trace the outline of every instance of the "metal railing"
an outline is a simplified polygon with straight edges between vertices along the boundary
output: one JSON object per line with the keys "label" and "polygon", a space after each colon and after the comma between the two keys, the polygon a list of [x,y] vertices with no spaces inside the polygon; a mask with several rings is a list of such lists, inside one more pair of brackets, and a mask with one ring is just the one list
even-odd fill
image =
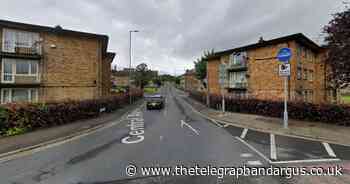
{"label": "metal railing", "polygon": [[241,61],[243,62],[236,63],[232,63],[232,62],[228,65],[228,69],[233,69],[247,67],[247,62],[245,61]]}
{"label": "metal railing", "polygon": [[2,45],[2,52],[8,53],[12,53],[28,55],[41,55],[42,51],[42,44],[38,42],[34,43],[35,44],[30,44],[18,42],[13,43],[9,42],[3,42]]}
{"label": "metal railing", "polygon": [[243,89],[247,88],[247,83],[245,82],[229,82],[228,86],[229,88],[238,89]]}

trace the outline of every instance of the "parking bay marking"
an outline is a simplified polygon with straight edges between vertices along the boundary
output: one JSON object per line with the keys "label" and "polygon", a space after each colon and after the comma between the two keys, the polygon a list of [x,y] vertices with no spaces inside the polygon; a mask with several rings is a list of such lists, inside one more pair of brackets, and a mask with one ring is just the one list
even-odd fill
{"label": "parking bay marking", "polygon": [[307,163],[324,162],[334,162],[341,161],[341,159],[337,158],[328,158],[322,159],[324,158],[316,159],[298,160],[293,160],[277,161],[273,161],[268,158],[262,153],[258,151],[258,150],[248,143],[239,137],[237,135],[235,138],[241,142],[249,148],[256,153],[266,161],[271,164],[281,164],[298,163]]}
{"label": "parking bay marking", "polygon": [[322,143],[326,150],[329,155],[329,156],[334,157],[336,157],[336,154],[335,153],[329,144],[329,143],[324,142]]}
{"label": "parking bay marking", "polygon": [[274,160],[277,160],[276,146],[275,141],[275,136],[274,134],[270,134],[270,158]]}
{"label": "parking bay marking", "polygon": [[243,139],[244,139],[248,131],[248,129],[246,127],[242,132],[241,136],[239,137]]}

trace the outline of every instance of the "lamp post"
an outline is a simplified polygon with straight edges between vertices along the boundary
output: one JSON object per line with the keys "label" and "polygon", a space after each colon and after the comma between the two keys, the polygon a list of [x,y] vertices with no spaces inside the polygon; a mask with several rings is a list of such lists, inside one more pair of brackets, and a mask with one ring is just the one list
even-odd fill
{"label": "lamp post", "polygon": [[132,98],[130,93],[131,91],[131,71],[132,55],[132,33],[140,32],[137,30],[130,30],[129,33],[129,40],[130,44],[129,47],[130,45],[129,50],[129,70],[128,74],[129,76],[128,79],[129,77],[128,81],[129,93],[129,101],[130,105],[132,102]]}

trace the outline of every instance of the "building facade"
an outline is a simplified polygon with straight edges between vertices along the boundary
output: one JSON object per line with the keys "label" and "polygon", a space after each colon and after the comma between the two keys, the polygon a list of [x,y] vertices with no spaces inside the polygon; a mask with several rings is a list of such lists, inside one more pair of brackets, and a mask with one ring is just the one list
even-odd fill
{"label": "building facade", "polygon": [[[319,46],[301,33],[266,41],[261,39],[258,43],[219,52],[208,58],[208,63],[207,67],[209,87],[210,93],[219,94],[222,90],[227,94],[242,97],[248,97],[266,100],[282,100],[284,97],[284,78],[279,76],[279,63],[276,58],[278,51],[282,48],[287,47],[292,50],[292,57],[290,61],[291,67],[291,75],[288,79],[288,96],[289,100],[297,101],[301,101],[313,103],[326,103],[329,99],[327,95],[328,91],[326,81],[326,66],[324,62],[325,49]],[[226,69],[225,74],[226,77],[224,86],[219,85],[219,68],[220,64],[224,64]]]}
{"label": "building facade", "polygon": [[[129,84],[129,71],[124,69],[124,70],[119,71],[113,70],[111,74],[111,77],[112,83],[114,86],[127,87]],[[134,72],[133,70],[132,72]]]}
{"label": "building facade", "polygon": [[184,90],[187,91],[203,91],[204,89],[204,87],[201,81],[197,79],[194,69],[190,70],[186,70],[185,74],[183,75],[184,77]]}
{"label": "building facade", "polygon": [[1,40],[0,49],[0,72],[1,80],[0,84],[1,98],[1,103],[22,102],[50,102],[70,99],[74,100],[93,99],[109,95],[110,91],[110,67],[115,55],[114,53],[107,52],[108,41],[108,37],[104,35],[93,34],[62,29],[60,26],[50,27],[0,20],[0,36]]}

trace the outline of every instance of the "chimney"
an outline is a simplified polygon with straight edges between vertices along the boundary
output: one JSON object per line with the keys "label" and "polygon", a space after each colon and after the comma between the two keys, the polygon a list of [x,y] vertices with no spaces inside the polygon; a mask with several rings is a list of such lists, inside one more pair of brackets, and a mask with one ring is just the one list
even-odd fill
{"label": "chimney", "polygon": [[259,38],[259,39],[258,43],[262,43],[265,42],[265,41],[262,36]]}

